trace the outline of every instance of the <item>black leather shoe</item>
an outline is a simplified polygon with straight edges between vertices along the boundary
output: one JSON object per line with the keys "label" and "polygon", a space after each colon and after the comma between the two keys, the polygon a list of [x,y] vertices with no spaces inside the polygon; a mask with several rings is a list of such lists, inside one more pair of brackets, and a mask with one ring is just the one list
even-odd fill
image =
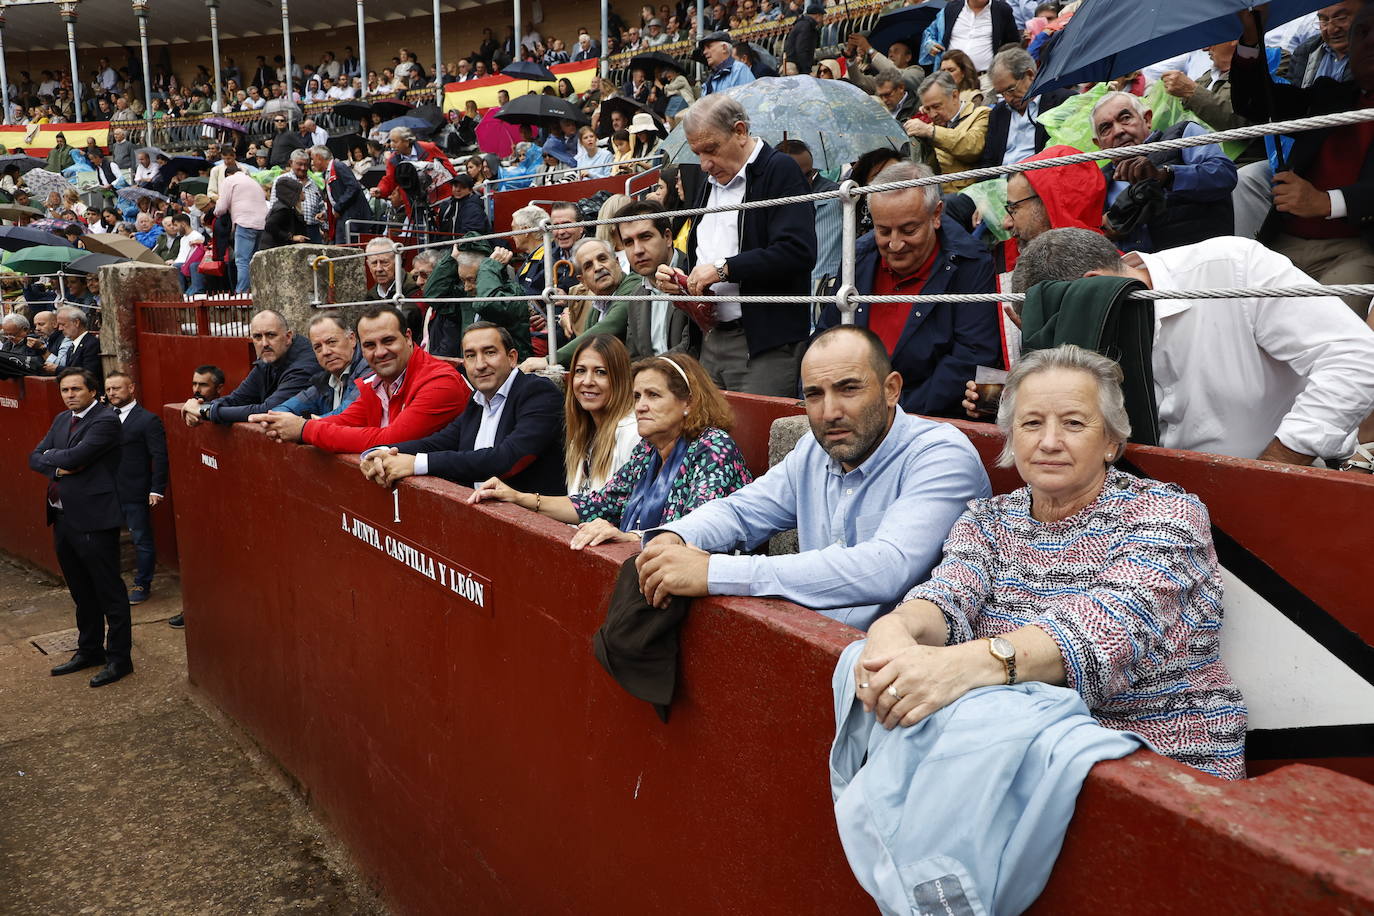
{"label": "black leather shoe", "polygon": [[114,682],[134,672],[131,664],[119,664],[110,662],[90,680],[90,686],[94,688],[103,686]]}
{"label": "black leather shoe", "polygon": [[82,670],[91,667],[105,665],[105,659],[103,655],[85,655],[78,652],[69,661],[51,668],[51,676],[59,676]]}

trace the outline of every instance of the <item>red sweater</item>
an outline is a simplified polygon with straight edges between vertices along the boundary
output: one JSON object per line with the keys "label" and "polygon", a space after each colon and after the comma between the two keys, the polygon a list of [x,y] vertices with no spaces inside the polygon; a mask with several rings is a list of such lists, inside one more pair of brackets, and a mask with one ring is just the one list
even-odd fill
{"label": "red sweater", "polygon": [[360,452],[375,446],[427,437],[441,429],[462,413],[467,405],[471,391],[465,379],[449,364],[416,347],[407,365],[401,389],[389,401],[389,425],[382,427],[382,403],[373,386],[373,374],[358,380],[358,397],[340,414],[308,421],[301,432],[303,441],[327,451],[336,452]]}

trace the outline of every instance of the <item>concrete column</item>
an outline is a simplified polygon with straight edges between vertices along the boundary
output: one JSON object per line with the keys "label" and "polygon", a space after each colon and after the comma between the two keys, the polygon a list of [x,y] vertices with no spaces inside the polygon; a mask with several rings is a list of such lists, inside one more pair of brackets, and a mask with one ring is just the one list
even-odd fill
{"label": "concrete column", "polygon": [[165,265],[151,265],[133,262],[102,266],[97,274],[101,304],[101,327],[100,338],[104,369],[107,373],[116,369],[125,370],[140,384],[135,303],[141,301],[178,301],[182,299],[176,268]]}
{"label": "concrete column", "polygon": [[[304,334],[311,317],[327,305],[314,305],[316,295],[315,276],[312,264],[319,255],[356,254],[358,250],[336,246],[300,244],[256,252],[249,267],[255,307],[276,309],[285,316],[291,328],[298,334]],[[363,258],[355,258],[334,264],[335,302],[361,301],[367,289]],[[328,301],[328,269],[322,265],[319,275],[320,301]],[[362,309],[355,307],[343,310],[350,323]]]}

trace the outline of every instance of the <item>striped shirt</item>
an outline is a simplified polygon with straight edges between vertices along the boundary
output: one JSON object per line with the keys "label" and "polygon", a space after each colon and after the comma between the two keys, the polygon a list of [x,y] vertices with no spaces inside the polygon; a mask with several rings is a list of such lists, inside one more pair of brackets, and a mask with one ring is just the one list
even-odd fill
{"label": "striped shirt", "polygon": [[1030,623],[1042,628],[1059,646],[1069,687],[1079,693],[1102,726],[1140,733],[1162,754],[1216,776],[1243,779],[1247,709],[1220,656],[1223,588],[1205,506],[1180,488],[1110,470],[1098,500],[1068,519],[1044,524],[1032,518],[1030,488],[973,502],[953,527],[944,549],[944,558],[929,580],[906,596],[933,601],[944,613],[953,644],[1004,634]]}

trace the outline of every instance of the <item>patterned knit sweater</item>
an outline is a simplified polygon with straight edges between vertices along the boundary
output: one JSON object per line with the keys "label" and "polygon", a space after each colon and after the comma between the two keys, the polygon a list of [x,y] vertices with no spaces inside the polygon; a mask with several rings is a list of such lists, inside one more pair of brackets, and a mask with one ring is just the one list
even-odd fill
{"label": "patterned knit sweater", "polygon": [[928,582],[913,589],[906,597],[930,600],[944,612],[953,644],[999,635],[1032,623],[1045,631],[1059,647],[1069,687],[1078,691],[1102,726],[1140,733],[1162,754],[1216,776],[1243,779],[1247,709],[1220,656],[1223,590],[1206,507],[1179,487],[1110,470],[1097,500],[1069,519],[1041,524],[1032,517],[1030,488],[970,503],[946,540],[943,559]]}

